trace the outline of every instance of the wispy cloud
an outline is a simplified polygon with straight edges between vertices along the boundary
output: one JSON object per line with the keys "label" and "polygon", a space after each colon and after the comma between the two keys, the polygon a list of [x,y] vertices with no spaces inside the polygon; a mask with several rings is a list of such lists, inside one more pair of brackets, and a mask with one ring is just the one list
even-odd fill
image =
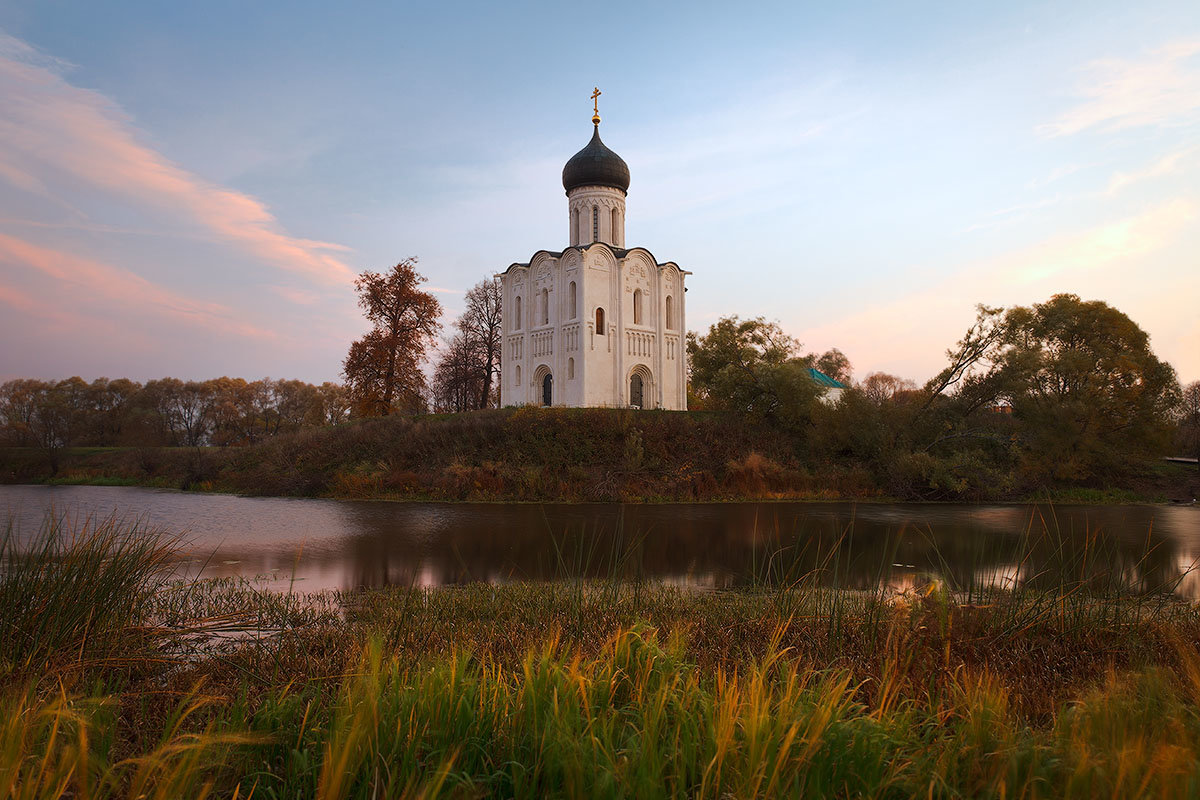
{"label": "wispy cloud", "polygon": [[[275,332],[237,320],[230,308],[219,304],[195,300],[155,284],[129,271],[95,260],[38,245],[0,232],[0,262],[13,270],[35,270],[54,279],[62,287],[76,287],[88,299],[103,298],[126,312],[148,312],[174,320],[237,335],[259,339],[274,339]],[[20,297],[10,298],[20,303]]]}
{"label": "wispy cloud", "polygon": [[32,297],[16,288],[0,284],[0,302],[12,308],[27,312],[38,312],[42,310],[42,306],[35,301]]}
{"label": "wispy cloud", "polygon": [[1042,178],[1029,181],[1025,186],[1029,189],[1038,189],[1067,177],[1078,172],[1089,168],[1096,165],[1092,164],[1077,163],[1063,165],[1055,168],[1049,174]]}
{"label": "wispy cloud", "polygon": [[1185,199],[1177,199],[1162,204],[1142,213],[1092,228],[1082,233],[1056,236],[1033,246],[1003,256],[983,265],[987,273],[1006,276],[1017,283],[1039,282],[1063,273],[1094,269],[1114,261],[1139,256],[1158,249],[1194,224],[1200,212],[1195,202]]}
{"label": "wispy cloud", "polygon": [[1194,156],[1200,151],[1200,147],[1193,147],[1171,153],[1144,169],[1130,172],[1119,172],[1113,175],[1109,182],[1106,193],[1111,196],[1136,183],[1154,178],[1168,176],[1190,167]]}
{"label": "wispy cloud", "polygon": [[966,228],[966,232],[1014,223],[1028,217],[1031,212],[1049,207],[1059,203],[1062,199],[1061,195],[1054,196],[1001,209],[991,212],[986,220],[971,225]]}
{"label": "wispy cloud", "polygon": [[320,301],[321,295],[315,292],[290,286],[278,285],[269,287],[274,293],[294,304],[308,306],[314,305]]}
{"label": "wispy cloud", "polygon": [[43,189],[38,173],[65,174],[92,187],[122,198],[156,214],[168,210],[212,233],[214,239],[229,243],[275,266],[296,271],[328,284],[352,281],[355,272],[332,253],[347,251],[344,246],[292,236],[285,231],[265,204],[250,195],[209,182],[182,168],[143,142],[127,114],[104,94],[72,85],[62,76],[67,65],[44,56],[20,40],[0,34],[0,108],[5,109],[0,129],[0,151],[10,156],[0,160],[0,178],[25,191],[39,192]]}
{"label": "wispy cloud", "polygon": [[1173,42],[1154,51],[1141,60],[1107,59],[1090,62],[1086,68],[1091,77],[1080,93],[1085,100],[1066,111],[1051,123],[1038,127],[1039,133],[1048,136],[1068,136],[1095,127],[1111,129],[1179,124],[1195,120],[1200,114],[1200,38]]}
{"label": "wispy cloud", "polygon": [[0,304],[6,305],[11,309],[50,324],[56,329],[63,332],[77,330],[82,319],[80,315],[68,313],[62,309],[48,304],[13,286],[0,284]]}

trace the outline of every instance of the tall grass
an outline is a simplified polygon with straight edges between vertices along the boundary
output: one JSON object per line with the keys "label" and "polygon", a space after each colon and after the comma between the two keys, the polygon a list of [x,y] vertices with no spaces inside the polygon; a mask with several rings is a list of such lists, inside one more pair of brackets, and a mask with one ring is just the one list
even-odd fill
{"label": "tall grass", "polygon": [[44,673],[54,666],[112,664],[140,653],[149,630],[146,612],[156,593],[171,576],[173,539],[138,522],[128,522],[114,517],[77,520],[49,514],[36,534],[23,543],[11,519],[0,537],[0,678]]}
{"label": "tall grass", "polygon": [[218,731],[216,721],[201,722],[214,700],[195,691],[184,696],[162,725],[161,737],[147,752],[114,761],[112,756],[116,743],[116,703],[109,697],[74,698],[61,691],[44,696],[29,688],[0,696],[0,796],[6,800],[59,800],[63,798],[137,798],[141,800],[177,800],[181,798],[235,797],[248,795],[237,780],[231,781],[222,772],[235,748],[262,745],[266,738],[252,733]]}
{"label": "tall grass", "polygon": [[[146,528],[102,520],[79,529],[45,527],[31,548],[18,548],[11,528],[4,544],[5,645],[25,647],[0,686],[0,798],[239,797],[341,799],[387,797],[1188,797],[1200,791],[1200,620],[1189,605],[1132,592],[1128,580],[1095,580],[1094,560],[1113,557],[1098,541],[1058,583],[1023,582],[1014,592],[934,581],[898,595],[848,586],[849,557],[840,542],[763,557],[763,580],[742,591],[705,592],[617,579],[432,589],[404,588],[353,594],[277,595],[240,582],[171,583],[169,542]],[[602,562],[627,575],[626,543],[603,553],[582,543],[562,544],[558,557],[575,576]],[[84,662],[95,681],[73,680]],[[636,550],[638,537],[618,537]]]}

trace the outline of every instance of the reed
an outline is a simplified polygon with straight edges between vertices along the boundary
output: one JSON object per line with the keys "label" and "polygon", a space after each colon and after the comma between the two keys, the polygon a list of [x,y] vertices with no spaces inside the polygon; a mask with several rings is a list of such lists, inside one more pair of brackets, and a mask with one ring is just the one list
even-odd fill
{"label": "reed", "polygon": [[171,556],[175,540],[136,521],[130,522],[115,517],[75,519],[49,514],[38,531],[25,541],[10,520],[0,536],[0,671],[0,679],[40,674],[67,667],[109,666],[140,658],[153,631],[147,625],[149,604],[171,576],[173,565]]}

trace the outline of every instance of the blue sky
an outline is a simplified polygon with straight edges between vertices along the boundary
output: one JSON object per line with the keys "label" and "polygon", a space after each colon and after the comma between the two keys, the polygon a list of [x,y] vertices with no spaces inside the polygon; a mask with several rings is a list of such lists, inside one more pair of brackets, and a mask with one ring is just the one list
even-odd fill
{"label": "blue sky", "polygon": [[239,375],[335,380],[349,342],[363,331],[352,287],[353,274],[416,256],[452,320],[466,287],[539,249],[561,249],[567,237],[561,166],[590,137],[591,87],[600,85],[603,139],[631,165],[627,240],[690,270],[687,322],[698,331],[725,314],[774,318],[812,350],[840,347],[861,376],[880,369],[923,382],[974,317],[974,304],[1029,304],[1063,291],[1106,301],[1131,315],[1186,382],[1200,375],[1200,3],[973,4],[503,4],[99,3],[10,1],[0,5],[0,377]]}

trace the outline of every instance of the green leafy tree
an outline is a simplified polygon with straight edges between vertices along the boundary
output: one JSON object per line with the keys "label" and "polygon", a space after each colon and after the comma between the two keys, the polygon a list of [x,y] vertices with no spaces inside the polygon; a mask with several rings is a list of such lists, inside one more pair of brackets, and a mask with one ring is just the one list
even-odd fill
{"label": "green leafy tree", "polygon": [[845,384],[850,384],[852,377],[852,367],[848,357],[837,348],[833,348],[823,354],[812,359],[814,367],[826,375]]}
{"label": "green leafy tree", "polygon": [[811,360],[800,355],[800,343],[785,333],[777,323],[760,318],[745,320],[733,316],[719,319],[703,337],[693,332],[688,334],[688,353],[692,392],[699,408],[742,412],[757,418],[795,425],[808,420],[811,402],[819,395],[819,389],[808,373]]}
{"label": "green leafy tree", "polygon": [[1074,294],[1060,294],[1032,307],[1015,307],[1005,311],[981,306],[978,319],[955,350],[949,351],[950,365],[926,386],[929,404],[950,387],[957,388],[951,400],[962,419],[976,411],[1010,408],[1017,421],[1027,468],[1035,478],[1059,480],[1099,479],[1126,471],[1136,462],[1162,453],[1169,442],[1172,417],[1181,395],[1173,368],[1153,355],[1147,334],[1123,313],[1101,301],[1083,301]]}
{"label": "green leafy tree", "polygon": [[1018,419],[1023,422],[1048,471],[1058,478],[1087,478],[1124,471],[1126,459],[1161,455],[1168,441],[1171,417],[1181,395],[1174,370],[1151,352],[1148,335],[1123,313],[1101,301],[1082,301],[1076,295],[1062,294],[1032,308],[1016,307],[1006,314],[1006,348],[999,367],[1000,381]]}

